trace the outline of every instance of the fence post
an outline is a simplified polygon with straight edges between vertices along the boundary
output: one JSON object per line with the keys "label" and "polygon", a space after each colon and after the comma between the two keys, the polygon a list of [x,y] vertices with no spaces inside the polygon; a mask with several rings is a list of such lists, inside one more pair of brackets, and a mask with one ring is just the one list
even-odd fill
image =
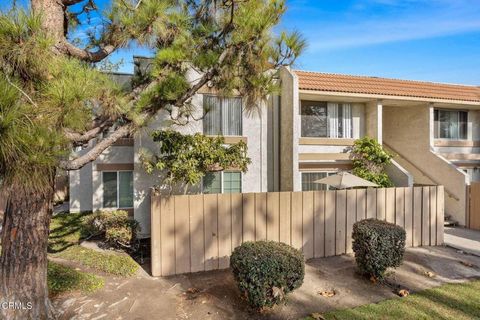
{"label": "fence post", "polygon": [[154,277],[162,275],[161,270],[161,253],[160,240],[161,236],[160,231],[161,230],[160,225],[161,224],[160,217],[160,197],[152,188],[151,195],[151,272]]}

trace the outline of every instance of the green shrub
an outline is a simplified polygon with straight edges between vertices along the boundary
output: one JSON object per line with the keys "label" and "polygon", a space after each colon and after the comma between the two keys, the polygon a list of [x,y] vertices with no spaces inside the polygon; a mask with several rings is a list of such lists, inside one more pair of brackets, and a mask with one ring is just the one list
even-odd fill
{"label": "green shrub", "polygon": [[379,220],[373,219],[368,219],[354,223],[352,236],[353,240],[353,248],[357,265],[360,271],[365,275],[377,279],[381,279],[384,275],[385,271],[390,267],[397,267],[401,265],[403,259],[405,248],[405,242],[406,234],[404,229],[394,224]]}
{"label": "green shrub", "polygon": [[231,256],[230,261],[231,268],[239,289],[246,297],[250,305],[257,309],[261,309],[265,307],[270,307],[283,301],[287,293],[292,291],[301,286],[304,278],[304,256],[300,251],[285,244],[269,241],[260,241],[256,242],[245,242],[234,250]]}
{"label": "green shrub", "polygon": [[140,230],[138,222],[128,216],[127,212],[122,210],[106,211],[98,211],[87,217],[86,224],[86,232],[92,236],[102,236],[107,244],[114,247],[130,247],[132,243],[135,239],[137,234]]}

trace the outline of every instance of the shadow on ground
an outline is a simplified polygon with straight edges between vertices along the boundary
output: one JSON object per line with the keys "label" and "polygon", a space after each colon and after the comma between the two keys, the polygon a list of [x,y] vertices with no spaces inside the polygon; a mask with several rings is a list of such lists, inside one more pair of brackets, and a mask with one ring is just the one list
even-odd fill
{"label": "shadow on ground", "polygon": [[[287,303],[262,314],[255,313],[248,309],[239,293],[229,270],[214,271],[163,278],[154,278],[144,275],[128,279],[114,278],[106,278],[106,288],[90,296],[77,295],[62,297],[56,300],[55,304],[63,313],[63,319],[216,319],[299,319],[315,312],[324,312],[335,309],[351,308],[360,305],[397,297],[395,290],[402,288],[414,292],[447,283],[463,282],[473,278],[480,278],[480,257],[464,254],[454,249],[445,247],[407,249],[404,264],[388,276],[388,284],[374,284],[357,274],[353,256],[341,256],[310,260],[307,264],[305,281],[302,287],[289,296]],[[332,297],[322,297],[318,292],[333,290],[337,293]]]}

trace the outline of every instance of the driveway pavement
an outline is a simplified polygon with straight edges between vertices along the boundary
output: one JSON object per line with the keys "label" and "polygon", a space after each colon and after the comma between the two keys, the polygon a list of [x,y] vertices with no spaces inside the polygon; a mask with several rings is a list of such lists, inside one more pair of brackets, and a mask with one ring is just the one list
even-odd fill
{"label": "driveway pavement", "polygon": [[475,255],[480,256],[480,231],[457,227],[445,227],[445,233],[444,238],[445,244],[456,249],[461,250],[467,253]]}

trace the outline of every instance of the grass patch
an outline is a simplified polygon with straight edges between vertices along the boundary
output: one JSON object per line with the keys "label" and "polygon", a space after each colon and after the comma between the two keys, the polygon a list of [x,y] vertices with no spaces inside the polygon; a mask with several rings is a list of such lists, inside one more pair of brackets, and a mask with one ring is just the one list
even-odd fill
{"label": "grass patch", "polygon": [[59,214],[53,217],[50,225],[49,246],[49,253],[57,257],[76,262],[93,269],[114,275],[127,276],[133,276],[137,271],[139,266],[131,257],[125,254],[111,253],[106,253],[83,247],[79,245],[81,239],[87,235],[85,221],[86,216],[92,213],[68,213],[66,214]]}
{"label": "grass patch", "polygon": [[[480,280],[475,280],[470,282],[459,284],[449,284],[415,293],[405,298],[398,298],[386,300],[379,303],[366,305],[351,309],[339,310],[322,314],[323,318],[327,320],[339,320],[356,319],[360,320],[377,319],[423,319],[427,320],[432,319],[480,319]],[[303,320],[315,318],[309,317]]]}
{"label": "grass patch", "polygon": [[85,218],[92,213],[63,213],[56,215],[51,219],[49,241],[48,246],[49,252],[54,253],[62,251],[70,247],[78,244],[82,238],[86,236]]}
{"label": "grass patch", "polygon": [[55,263],[49,261],[48,265],[47,278],[48,288],[51,295],[55,296],[65,292],[74,291],[81,291],[86,293],[90,293],[96,291],[104,286],[104,279],[95,275],[78,271],[72,268]]}
{"label": "grass patch", "polygon": [[130,256],[113,253],[105,253],[75,245],[77,246],[72,246],[59,253],[55,254],[55,256],[68,260],[75,261],[93,269],[114,275],[124,276],[126,277],[134,275],[138,269],[138,265]]}

